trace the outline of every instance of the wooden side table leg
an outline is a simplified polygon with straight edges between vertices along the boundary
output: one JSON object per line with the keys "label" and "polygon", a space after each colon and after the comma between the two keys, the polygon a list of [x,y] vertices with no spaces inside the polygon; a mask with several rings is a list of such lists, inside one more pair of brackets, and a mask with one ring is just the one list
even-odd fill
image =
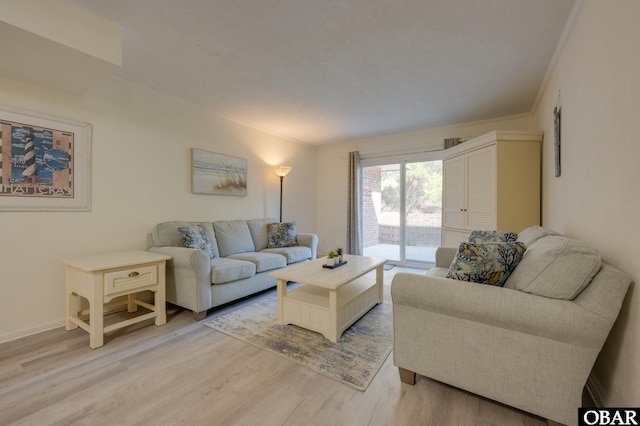
{"label": "wooden side table leg", "polygon": [[92,279],[92,286],[89,299],[90,319],[89,329],[90,337],[90,347],[93,349],[103,346],[104,342],[104,313],[103,296],[102,273],[94,273]]}
{"label": "wooden side table leg", "polygon": [[136,302],[136,293],[126,295],[128,300],[127,303],[127,311],[130,313],[136,312],[138,307],[137,303]]}
{"label": "wooden side table leg", "polygon": [[79,296],[75,295],[72,290],[72,278],[71,276],[72,272],[71,268],[67,266],[66,269],[66,314],[65,329],[70,330],[77,329],[79,326],[71,321],[71,317],[77,317],[80,310],[80,306]]}
{"label": "wooden side table leg", "polygon": [[162,325],[166,323],[166,275],[166,262],[164,261],[159,263],[158,268],[158,287],[154,295],[154,305],[157,316],[156,315],[155,325]]}

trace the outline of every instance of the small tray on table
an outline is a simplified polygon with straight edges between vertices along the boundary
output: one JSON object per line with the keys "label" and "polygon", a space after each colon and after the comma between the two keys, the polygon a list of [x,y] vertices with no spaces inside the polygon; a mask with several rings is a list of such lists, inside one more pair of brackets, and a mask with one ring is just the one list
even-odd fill
{"label": "small tray on table", "polygon": [[333,265],[322,264],[323,268],[330,269],[335,269],[346,264],[347,262],[347,260],[342,260],[344,261],[336,263]]}

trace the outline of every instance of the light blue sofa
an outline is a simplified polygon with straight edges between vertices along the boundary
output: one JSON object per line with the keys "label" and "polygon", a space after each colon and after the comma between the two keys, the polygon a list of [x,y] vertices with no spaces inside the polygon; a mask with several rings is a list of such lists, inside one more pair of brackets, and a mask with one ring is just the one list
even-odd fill
{"label": "light blue sofa", "polygon": [[[285,267],[290,264],[315,259],[318,239],[315,234],[297,233],[297,245],[289,247],[268,248],[267,224],[277,222],[274,218],[220,221],[212,222],[185,222],[175,221],[160,223],[147,236],[148,251],[165,254],[173,258],[167,262],[166,281],[166,296],[168,302],[193,311],[195,320],[200,320],[206,317],[207,310],[275,286],[276,280],[268,275],[270,271]],[[201,225],[205,231],[212,247],[213,259],[207,251],[184,247],[180,228]]]}
{"label": "light blue sofa", "polygon": [[392,282],[394,345],[394,364],[398,367],[402,382],[413,384],[417,373],[563,424],[576,425],[584,387],[596,359],[618,315],[630,283],[627,275],[601,260],[598,252],[578,241],[537,226],[522,231],[517,238],[528,247],[521,261],[502,287],[478,284],[446,278],[446,274],[456,253],[456,248],[439,248],[436,254],[436,266],[425,275],[397,273]]}

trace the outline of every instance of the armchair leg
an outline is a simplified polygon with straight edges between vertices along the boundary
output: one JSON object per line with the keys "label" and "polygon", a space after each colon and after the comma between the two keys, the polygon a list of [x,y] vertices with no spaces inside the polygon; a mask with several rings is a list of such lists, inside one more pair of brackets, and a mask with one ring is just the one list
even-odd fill
{"label": "armchair leg", "polygon": [[194,320],[199,321],[203,320],[205,319],[207,315],[207,311],[205,310],[206,311],[197,312],[193,311],[193,314]]}
{"label": "armchair leg", "polygon": [[413,385],[415,384],[415,381],[416,373],[409,370],[403,369],[405,368],[398,367],[398,369],[400,377],[401,382],[406,384]]}

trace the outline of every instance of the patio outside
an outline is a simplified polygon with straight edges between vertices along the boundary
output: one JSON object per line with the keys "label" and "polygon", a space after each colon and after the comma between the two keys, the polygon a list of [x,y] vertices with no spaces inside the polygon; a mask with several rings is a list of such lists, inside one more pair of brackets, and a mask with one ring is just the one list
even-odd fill
{"label": "patio outside", "polygon": [[[407,231],[405,253],[406,263],[419,266],[430,267],[435,264],[435,251],[441,244],[441,213],[426,214],[410,214],[407,218]],[[398,213],[385,213],[381,215],[379,226],[379,237],[377,241],[369,240],[370,245],[363,248],[363,256],[382,257],[394,261],[400,261],[399,221]]]}

